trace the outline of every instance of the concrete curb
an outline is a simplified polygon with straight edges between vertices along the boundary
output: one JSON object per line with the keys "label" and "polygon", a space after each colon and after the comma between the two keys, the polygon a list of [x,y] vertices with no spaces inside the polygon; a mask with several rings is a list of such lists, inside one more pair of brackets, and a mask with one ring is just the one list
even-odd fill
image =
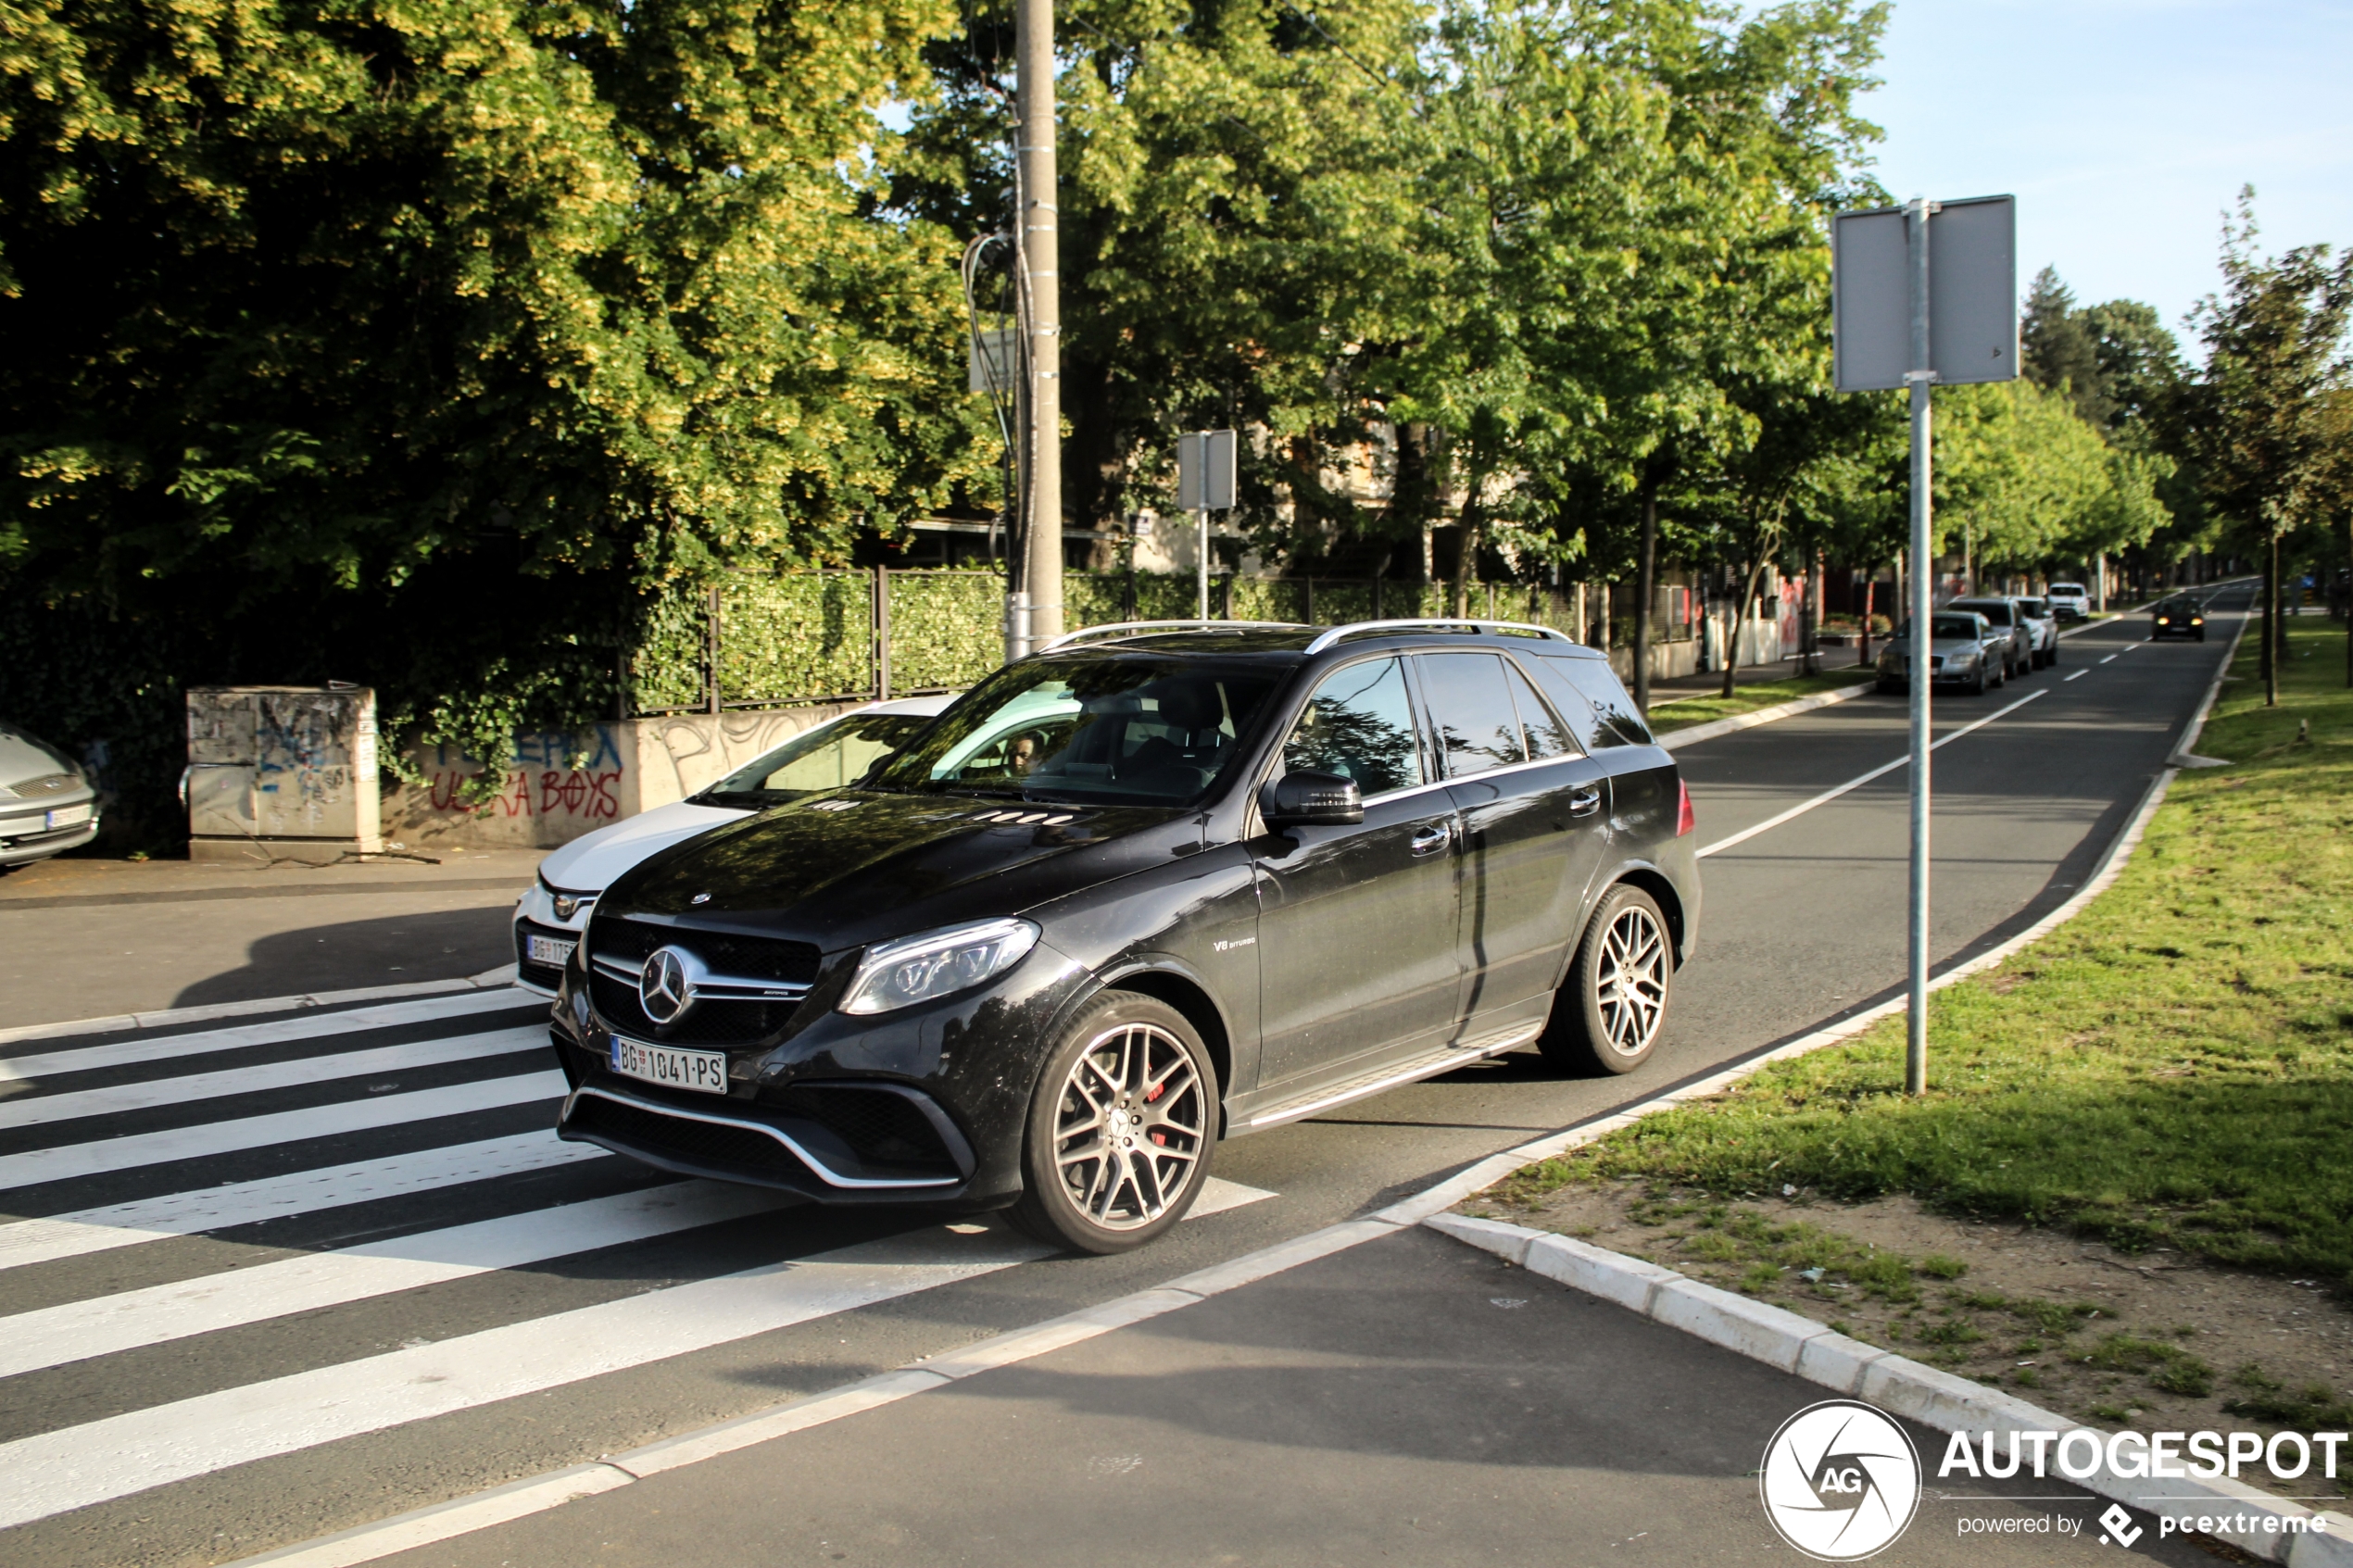
{"label": "concrete curb", "polygon": [[[2110,1435],[1970,1381],[1847,1337],[1809,1318],[1687,1278],[1670,1270],[1563,1236],[1483,1219],[1441,1213],[1422,1224],[1567,1286],[1937,1431],[2005,1436],[2012,1431],[2086,1432],[2103,1445],[2099,1465],[2087,1475],[2064,1477],[2100,1497],[2177,1522],[2228,1514],[2235,1525],[2205,1531],[2258,1557],[2300,1568],[2353,1564],[2353,1517],[2309,1509],[2224,1477],[2157,1480],[2117,1473],[2107,1446]],[[2289,1534],[2290,1520],[2319,1523],[2318,1533]]]}
{"label": "concrete curb", "polygon": [[1875,690],[1876,681],[1866,681],[1851,686],[1837,689],[1749,712],[1664,733],[1657,736],[1657,745],[1666,749],[1672,750],[1851,699]]}
{"label": "concrete curb", "polygon": [[510,986],[516,982],[516,967],[510,963],[463,978],[412,983],[195,1006],[66,1022],[0,1028],[0,1045],[31,1039],[135,1030],[252,1015]]}

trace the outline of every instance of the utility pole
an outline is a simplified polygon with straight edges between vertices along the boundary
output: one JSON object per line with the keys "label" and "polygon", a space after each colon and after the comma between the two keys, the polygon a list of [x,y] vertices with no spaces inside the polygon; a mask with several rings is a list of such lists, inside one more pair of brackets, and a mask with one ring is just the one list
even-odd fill
{"label": "utility pole", "polygon": [[1908,691],[1909,834],[1906,1093],[1925,1093],[1927,1074],[1930,929],[1931,706],[1929,659],[1933,606],[1931,387],[1936,379],[1931,350],[1930,220],[1935,205],[1921,197],[1910,203],[1906,211],[1910,369],[1906,372],[1909,401],[1910,439],[1909,553],[1915,564],[1911,586]]}
{"label": "utility pole", "polygon": [[1020,429],[1026,558],[1024,573],[1026,605],[1009,605],[1009,650],[1023,655],[1063,632],[1063,546],[1061,461],[1056,119],[1051,0],[1016,0],[1017,156],[1017,279],[1023,310],[1024,361]]}

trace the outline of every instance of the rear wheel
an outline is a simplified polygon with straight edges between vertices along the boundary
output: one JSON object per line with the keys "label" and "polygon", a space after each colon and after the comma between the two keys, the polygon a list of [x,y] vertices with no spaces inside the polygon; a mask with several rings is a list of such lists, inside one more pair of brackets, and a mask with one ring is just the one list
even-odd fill
{"label": "rear wheel", "polygon": [[1153,998],[1114,990],[1085,1010],[1050,1057],[1033,1098],[1025,1142],[1025,1192],[1007,1214],[1016,1228],[1050,1245],[1100,1255],[1128,1250],[1150,1241],[1181,1220],[1205,1183],[1217,1125],[1217,1080],[1199,1036],[1182,1014]]}
{"label": "rear wheel", "polygon": [[1540,1047],[1548,1061],[1578,1073],[1622,1074],[1640,1067],[1657,1045],[1669,1000],[1674,962],[1665,918],[1656,901],[1643,890],[1622,883],[1610,890],[1597,908],[1554,1002]]}
{"label": "rear wheel", "polygon": [[1977,670],[1972,683],[1969,689],[1970,695],[1982,696],[1987,692],[1989,683],[1985,666],[1981,662]]}

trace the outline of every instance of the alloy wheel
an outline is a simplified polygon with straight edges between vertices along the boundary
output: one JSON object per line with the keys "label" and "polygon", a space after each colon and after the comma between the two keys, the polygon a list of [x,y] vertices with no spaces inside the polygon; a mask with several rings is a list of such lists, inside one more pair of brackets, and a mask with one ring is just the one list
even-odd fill
{"label": "alloy wheel", "polygon": [[1067,1198],[1094,1225],[1117,1232],[1151,1224],[1183,1193],[1206,1145],[1210,1115],[1207,1098],[1190,1053],[1167,1031],[1147,1022],[1124,1022],[1091,1040],[1073,1063],[1060,1097],[1054,1132],[1054,1162]]}
{"label": "alloy wheel", "polygon": [[1596,1000],[1608,1048],[1623,1056],[1635,1056],[1647,1049],[1659,1027],[1666,1003],[1667,953],[1663,933],[1647,909],[1630,906],[1617,912],[1604,935],[1594,976]]}

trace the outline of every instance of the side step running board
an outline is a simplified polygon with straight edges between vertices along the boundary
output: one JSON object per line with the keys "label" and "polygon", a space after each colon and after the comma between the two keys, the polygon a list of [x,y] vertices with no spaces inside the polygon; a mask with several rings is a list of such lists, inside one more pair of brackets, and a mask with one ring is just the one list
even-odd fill
{"label": "side step running board", "polygon": [[1540,1019],[1478,1040],[1444,1046],[1406,1066],[1387,1068],[1317,1094],[1315,1098],[1278,1107],[1251,1118],[1248,1125],[1254,1130],[1291,1121],[1401,1085],[1458,1068],[1468,1062],[1513,1049],[1540,1036],[1546,1023]]}

